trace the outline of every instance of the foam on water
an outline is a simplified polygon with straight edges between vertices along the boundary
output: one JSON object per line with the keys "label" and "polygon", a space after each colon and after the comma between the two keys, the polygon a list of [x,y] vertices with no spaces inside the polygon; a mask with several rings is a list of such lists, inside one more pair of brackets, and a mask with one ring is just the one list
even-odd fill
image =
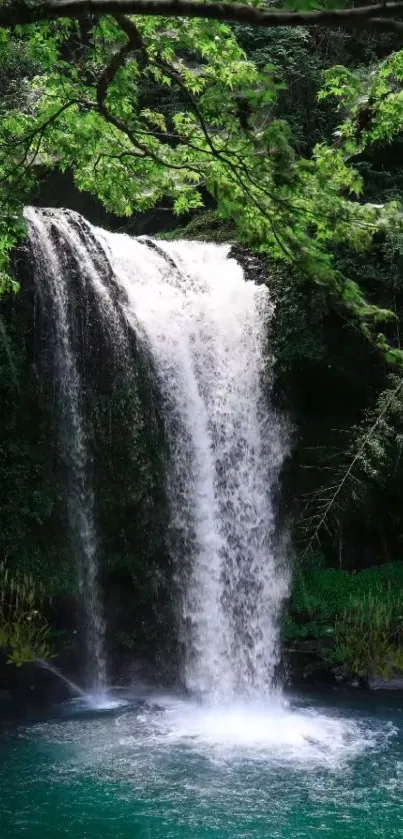
{"label": "foam on water", "polygon": [[237,703],[228,705],[188,702],[179,702],[175,700],[164,704],[159,715],[152,721],[151,730],[157,740],[162,740],[169,744],[184,745],[213,759],[237,760],[246,758],[285,763],[291,766],[338,765],[374,746],[380,733],[375,734],[360,723],[313,710],[289,706],[284,702],[269,703]]}
{"label": "foam on water", "polygon": [[[84,764],[98,773],[100,759],[109,777],[129,777],[136,763],[136,778],[140,769],[145,783],[149,772],[154,772],[158,763],[165,764],[174,755],[182,754],[183,761],[201,758],[215,764],[223,762],[228,765],[253,761],[268,765],[288,766],[291,771],[321,768],[338,769],[368,750],[379,748],[396,733],[392,726],[368,726],[364,720],[349,719],[342,715],[283,702],[267,705],[256,703],[238,703],[226,705],[199,703],[171,696],[154,695],[139,705],[126,694],[126,698],[118,697],[114,704],[111,696],[104,698],[96,697],[86,706],[87,710],[99,711],[119,709],[131,704],[131,708],[122,715],[109,718],[64,720],[63,723],[40,724],[30,729],[28,736],[39,736],[57,742],[75,742],[74,758],[70,768],[75,772]],[[64,772],[69,769],[64,765],[60,770]],[[76,711],[80,710],[79,703],[75,703]]]}
{"label": "foam on water", "polygon": [[126,707],[130,704],[128,700],[122,697],[113,696],[106,691],[101,693],[89,693],[67,701],[62,704],[62,712],[70,714],[80,714],[84,712],[94,713],[108,712],[112,712]]}

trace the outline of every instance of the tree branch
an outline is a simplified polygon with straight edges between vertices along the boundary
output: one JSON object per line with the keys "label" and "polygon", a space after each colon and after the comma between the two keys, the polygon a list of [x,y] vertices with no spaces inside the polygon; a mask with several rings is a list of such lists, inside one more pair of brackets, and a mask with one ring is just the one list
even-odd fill
{"label": "tree branch", "polygon": [[172,162],[161,158],[147,145],[138,140],[135,129],[132,129],[122,121],[111,113],[105,105],[104,101],[97,99],[97,104],[89,103],[83,103],[88,107],[97,110],[100,115],[111,125],[112,125],[128,138],[135,149],[137,149],[143,159],[148,157],[160,166],[171,169],[192,171],[199,176],[200,172],[189,164],[175,164]]}
{"label": "tree branch", "polygon": [[320,26],[333,28],[366,29],[395,32],[403,32],[403,21],[399,19],[403,14],[403,2],[382,2],[364,6],[345,9],[317,10],[303,10],[293,11],[263,7],[255,7],[240,3],[193,0],[43,0],[43,2],[22,2],[2,3],[0,7],[0,28],[6,28],[49,20],[64,18],[80,19],[89,15],[95,17],[110,14],[174,17],[178,18],[202,18],[249,25],[256,27],[271,27]]}
{"label": "tree branch", "polygon": [[130,42],[127,42],[116,52],[108,65],[106,66],[98,80],[96,88],[97,99],[99,107],[101,108],[106,98],[109,84],[112,82],[117,72],[124,64],[126,58],[132,51],[132,46]]}
{"label": "tree branch", "polygon": [[332,493],[330,499],[323,499],[325,505],[323,511],[316,516],[317,522],[313,533],[303,553],[303,556],[313,548],[315,541],[319,541],[319,535],[322,528],[327,525],[327,520],[330,512],[340,495],[346,483],[351,477],[356,464],[363,454],[368,443],[393,402],[403,388],[403,381],[400,381],[398,385],[391,394],[382,408],[376,419],[364,437],[359,447],[348,466],[341,479],[338,483],[328,488]]}
{"label": "tree branch", "polygon": [[125,33],[133,50],[139,53],[140,61],[142,68],[148,63],[148,57],[145,45],[140,32],[132,20],[129,18],[121,14],[115,14],[114,17],[119,26]]}
{"label": "tree branch", "polygon": [[102,108],[107,95],[108,87],[121,67],[123,67],[127,56],[132,53],[138,52],[141,66],[144,66],[147,60],[145,48],[140,34],[136,26],[122,15],[116,14],[114,17],[119,26],[125,33],[128,39],[127,43],[122,46],[115,54],[100,76],[96,88],[98,107]]}

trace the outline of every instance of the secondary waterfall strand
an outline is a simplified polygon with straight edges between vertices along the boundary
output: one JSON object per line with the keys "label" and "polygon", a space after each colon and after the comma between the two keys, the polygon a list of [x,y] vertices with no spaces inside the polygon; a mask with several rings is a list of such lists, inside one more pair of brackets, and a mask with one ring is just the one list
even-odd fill
{"label": "secondary waterfall strand", "polygon": [[67,480],[67,515],[77,564],[79,585],[85,618],[86,660],[86,677],[89,687],[96,691],[103,691],[106,686],[106,662],[104,650],[104,625],[99,588],[97,555],[98,549],[94,510],[95,500],[89,476],[88,447],[83,409],[82,388],[76,351],[73,338],[72,315],[76,302],[70,288],[71,256],[80,260],[80,277],[82,281],[88,280],[96,285],[100,282],[87,247],[83,250],[77,231],[62,211],[42,211],[26,207],[25,215],[29,228],[29,239],[34,258],[34,274],[37,289],[44,309],[48,309],[52,333],[50,337],[58,398],[61,455],[66,466]]}

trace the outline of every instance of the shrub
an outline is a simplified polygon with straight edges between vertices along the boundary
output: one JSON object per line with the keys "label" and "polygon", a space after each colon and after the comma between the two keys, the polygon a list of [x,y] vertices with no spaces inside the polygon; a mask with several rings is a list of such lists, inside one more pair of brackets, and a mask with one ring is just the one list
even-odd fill
{"label": "shrub", "polygon": [[4,562],[0,566],[0,648],[7,650],[8,662],[20,666],[31,661],[50,658],[49,637],[50,629],[37,608],[41,598],[41,592],[36,588],[33,579],[26,575],[19,578],[11,575]]}
{"label": "shrub", "polygon": [[403,668],[403,583],[403,562],[394,562],[353,573],[342,570],[321,567],[320,555],[305,566],[306,570],[297,565],[293,590],[288,613],[285,617],[283,635],[288,640],[331,637],[333,642],[330,648],[323,644],[323,657],[333,663],[346,663],[354,674],[362,677],[375,674],[387,677],[396,669]]}
{"label": "shrub", "polygon": [[394,670],[403,668],[403,600],[400,592],[379,586],[378,590],[363,594],[359,597],[352,597],[348,605],[335,623],[334,646],[328,655],[329,659],[335,663],[345,662],[353,673],[361,677],[373,675],[380,675],[385,678],[389,677]]}

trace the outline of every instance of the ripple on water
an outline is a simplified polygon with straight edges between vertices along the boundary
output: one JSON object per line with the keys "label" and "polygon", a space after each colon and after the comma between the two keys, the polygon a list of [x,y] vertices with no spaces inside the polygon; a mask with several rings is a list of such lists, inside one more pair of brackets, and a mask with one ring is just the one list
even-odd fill
{"label": "ripple on water", "polygon": [[[399,787],[401,752],[396,726],[381,715],[314,708],[298,703],[208,705],[166,696],[156,696],[114,715],[79,716],[56,720],[20,730],[21,749],[35,767],[35,773],[18,773],[8,782],[24,813],[20,818],[30,819],[32,790],[41,797],[42,809],[34,839],[64,839],[66,833],[43,829],[55,800],[72,836],[96,836],[91,826],[103,818],[102,835],[108,839],[131,839],[135,836],[157,839],[295,839],[310,839],[318,833],[327,833],[334,839],[362,839],[399,835]],[[70,831],[70,820],[79,819],[76,832]],[[71,808],[80,810],[73,816]]]}

